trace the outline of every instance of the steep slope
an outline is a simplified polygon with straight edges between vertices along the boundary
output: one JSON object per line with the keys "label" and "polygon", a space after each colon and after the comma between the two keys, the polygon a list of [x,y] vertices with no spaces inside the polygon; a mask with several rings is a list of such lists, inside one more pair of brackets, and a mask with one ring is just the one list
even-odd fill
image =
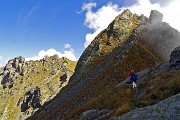
{"label": "steep slope", "polygon": [[0,119],[8,120],[17,119],[17,120],[26,118],[29,116],[42,106],[45,102],[50,100],[51,99],[67,84],[69,79],[72,75],[75,67],[77,63],[66,58],[60,58],[56,55],[50,57],[46,56],[46,57],[39,61],[27,61],[22,57],[17,57],[13,59],[9,60],[5,67],[1,70],[0,75],[1,86],[0,87]]}
{"label": "steep slope", "polygon": [[[102,99],[102,96],[107,99],[110,98],[114,100],[114,101],[118,101],[114,108],[115,108],[114,111],[110,109],[109,111],[107,108],[107,102],[105,106],[103,107],[107,109],[95,109],[97,108],[90,109],[84,112],[80,115],[80,119],[85,120],[87,119],[90,120],[105,118],[107,119],[107,117],[113,119],[139,119],[146,119],[150,118],[159,119],[169,119],[169,116],[173,116],[173,118],[178,118],[179,114],[178,109],[174,104],[178,105],[179,101],[179,98],[175,101],[168,101],[172,104],[158,106],[161,105],[159,104],[155,105],[152,107],[147,107],[135,110],[128,113],[124,115],[117,117],[115,117],[125,112],[127,112],[127,107],[130,110],[141,107],[152,105],[170,96],[180,93],[180,59],[180,47],[177,47],[172,53],[169,62],[157,66],[152,68],[153,69],[146,69],[141,71],[137,73],[139,77],[138,76],[138,80],[136,83],[138,86],[136,93],[128,92],[129,84],[125,83],[130,80],[128,78],[120,83],[116,86],[113,87],[109,93],[103,93],[101,97],[97,98],[96,97],[97,106],[101,105],[100,101],[98,100]],[[123,99],[129,100],[125,97],[128,96],[131,101],[123,101]],[[173,111],[165,115],[164,113],[166,113],[172,110],[173,109]],[[158,108],[158,110],[154,110],[154,108]],[[141,113],[139,113],[143,110],[145,112]],[[91,104],[95,101],[93,101],[89,103]],[[161,107],[159,108],[155,106],[157,106]],[[168,110],[169,107],[171,110]],[[117,105],[120,104],[120,106]]]}
{"label": "steep slope", "polygon": [[[93,41],[83,53],[78,62],[76,67],[75,72],[71,78],[69,84],[64,88],[60,92],[55,98],[43,106],[41,110],[37,111],[30,119],[68,119],[74,119],[78,118],[85,111],[91,109],[106,109],[114,111],[110,114],[115,115],[121,114],[130,110],[134,109],[135,106],[145,106],[153,103],[154,101],[152,99],[151,103],[135,103],[134,95],[132,90],[130,86],[115,87],[120,83],[127,77],[127,72],[132,69],[136,71],[140,71],[146,68],[150,68],[163,62],[168,60],[170,53],[175,47],[179,45],[180,33],[176,30],[172,28],[166,23],[162,23],[162,14],[157,11],[152,11],[149,19],[144,16],[137,16],[136,14],[132,14],[129,10],[125,10],[123,13],[116,17],[114,21],[109,25],[107,29],[103,30]],[[177,77],[179,74],[177,73],[173,76]],[[165,98],[166,96],[161,97]]]}

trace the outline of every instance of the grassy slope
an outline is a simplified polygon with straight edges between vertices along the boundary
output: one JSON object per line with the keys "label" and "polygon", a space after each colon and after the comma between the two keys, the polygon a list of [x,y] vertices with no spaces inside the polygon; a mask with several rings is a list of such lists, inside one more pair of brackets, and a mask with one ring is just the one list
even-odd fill
{"label": "grassy slope", "polygon": [[[116,114],[122,113],[132,109],[133,105],[131,107],[130,103],[133,103],[134,100],[133,93],[130,87],[120,88],[121,89],[116,88],[116,85],[125,79],[130,68],[132,68],[136,71],[139,71],[147,67],[152,67],[156,61],[154,57],[151,52],[146,49],[143,48],[145,47],[140,46],[138,42],[133,43],[135,44],[128,47],[127,46],[128,52],[127,52],[122,55],[126,56],[120,59],[114,59],[114,56],[118,55],[120,53],[116,52],[121,50],[116,49],[106,56],[99,58],[100,63],[95,60],[91,63],[91,67],[95,70],[100,66],[103,71],[91,77],[88,75],[92,73],[84,74],[83,78],[82,75],[77,82],[82,80],[88,77],[90,77],[91,81],[88,85],[81,90],[81,92],[76,95],[72,98],[65,101],[63,105],[58,109],[53,111],[53,113],[46,116],[46,119],[49,119],[57,114],[63,115],[64,119],[73,119],[77,117],[83,112],[89,109],[94,108],[102,109],[103,108],[114,109]],[[66,91],[63,91],[63,93],[68,91],[68,87],[69,89],[73,86],[72,85],[68,85]],[[86,100],[84,100],[85,95],[86,96],[90,96],[90,99]],[[68,110],[66,109],[71,110],[68,112],[63,112]],[[56,99],[57,97],[62,94],[57,94]],[[121,92],[116,92],[119,90]],[[73,103],[78,103],[78,105]],[[112,61],[110,62],[107,61]]]}
{"label": "grassy slope", "polygon": [[[63,119],[71,119],[75,117],[80,115],[83,112],[89,109],[95,108],[100,109],[106,108],[111,109],[115,109],[113,110],[118,111],[114,113],[117,114],[120,112],[125,112],[131,109],[132,109],[131,103],[135,103],[133,102],[134,100],[133,93],[130,87],[118,88],[116,88],[116,85],[124,80],[127,76],[127,72],[128,72],[130,68],[132,68],[137,71],[139,71],[146,67],[150,67],[153,65],[154,57],[148,52],[144,50],[144,48],[139,47],[139,44],[135,44],[137,45],[133,47],[128,51],[131,51],[123,55],[127,57],[125,57],[120,60],[122,61],[116,60],[118,61],[114,61],[112,65],[106,69],[105,69],[103,73],[99,73],[99,75],[92,78],[90,79],[93,79],[89,85],[85,88],[77,95],[71,99],[66,102],[67,103],[65,107],[63,108],[71,107],[71,102],[75,100],[80,101],[82,100],[84,96],[86,96],[90,95],[92,99],[90,99],[86,101],[80,102],[80,106],[79,106],[75,108],[71,108],[72,112],[73,113],[68,113],[66,117]],[[132,49],[133,51],[130,50]],[[104,65],[106,64],[105,62]]]}

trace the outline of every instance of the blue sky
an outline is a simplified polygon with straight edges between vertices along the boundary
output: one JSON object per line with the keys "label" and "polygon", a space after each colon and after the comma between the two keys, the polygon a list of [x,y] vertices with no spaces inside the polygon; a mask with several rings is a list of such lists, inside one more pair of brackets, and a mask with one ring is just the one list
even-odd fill
{"label": "blue sky", "polygon": [[[80,11],[83,3],[88,3],[88,0],[81,1],[73,0],[0,0],[0,56],[3,56],[3,58],[12,58],[16,56],[21,55],[25,57],[30,57],[36,55],[41,50],[47,50],[51,48],[55,49],[61,52],[64,50],[64,44],[69,43],[75,50],[75,54],[78,58],[81,54],[84,49],[85,34],[90,31],[83,23],[85,18],[84,17],[84,12],[77,14],[77,11]],[[101,6],[108,3],[108,0],[97,0],[98,5],[96,9]],[[115,0],[114,2],[121,4],[121,0]]]}
{"label": "blue sky", "polygon": [[[122,7],[126,6],[130,6],[138,2],[135,0],[129,0],[127,3],[127,0],[111,0],[113,1],[105,0],[0,0],[0,67],[9,59],[20,55],[30,59],[31,57],[38,58],[38,56],[42,56],[47,53],[56,52],[61,56],[75,55],[76,61],[82,53],[85,48],[84,45],[88,38],[86,38],[87,34],[90,33],[92,39],[96,34],[107,26],[114,17],[120,13]],[[101,15],[103,19],[103,12],[108,13],[106,17],[112,17],[108,20],[101,19]],[[88,21],[88,19],[97,14],[100,15],[93,21]],[[152,3],[161,2],[164,0],[152,0]],[[103,25],[99,25],[98,20],[102,20]],[[91,24],[97,24],[97,27],[92,27]],[[82,10],[83,6],[89,7]],[[108,15],[108,14],[114,13],[114,16]],[[90,16],[87,15],[91,12]],[[106,12],[110,10],[112,12]],[[93,3],[91,5],[88,3]],[[144,1],[150,1],[146,0]]]}

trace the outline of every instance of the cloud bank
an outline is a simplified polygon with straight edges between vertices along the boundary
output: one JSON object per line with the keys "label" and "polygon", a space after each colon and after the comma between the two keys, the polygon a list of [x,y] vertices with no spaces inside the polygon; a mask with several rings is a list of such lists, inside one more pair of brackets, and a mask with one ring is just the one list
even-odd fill
{"label": "cloud bank", "polygon": [[[180,9],[179,4],[180,6],[180,0],[176,0],[168,1],[168,5],[166,1],[160,0],[154,0],[153,3],[149,0],[137,0],[137,3],[134,4],[130,6],[122,7],[121,8],[116,4],[111,3],[111,2],[106,5],[103,6],[95,11],[92,10],[93,7],[96,7],[96,3],[95,2],[91,2],[86,4],[83,4],[82,9],[82,11],[85,11],[85,19],[84,24],[90,29],[94,30],[94,33],[87,33],[86,36],[86,40],[84,44],[85,49],[91,42],[101,31],[107,27],[112,20],[124,10],[126,9],[130,9],[132,11],[130,12],[136,13],[139,15],[143,14],[148,17],[149,17],[151,9],[152,10],[157,10],[164,14],[163,15],[165,16],[163,17],[163,21],[168,23],[174,28],[180,31],[180,24],[179,26],[180,16]],[[166,3],[166,5],[163,5],[163,3]]]}
{"label": "cloud bank", "polygon": [[34,57],[26,58],[26,61],[34,60],[38,60],[43,59],[46,55],[51,56],[55,55],[56,53],[61,59],[61,57],[65,57],[73,61],[77,61],[77,59],[75,55],[73,47],[72,49],[70,44],[65,44],[64,46],[66,50],[61,53],[62,52],[57,51],[54,49],[48,49],[47,51],[43,50],[39,51],[38,55],[32,56]]}

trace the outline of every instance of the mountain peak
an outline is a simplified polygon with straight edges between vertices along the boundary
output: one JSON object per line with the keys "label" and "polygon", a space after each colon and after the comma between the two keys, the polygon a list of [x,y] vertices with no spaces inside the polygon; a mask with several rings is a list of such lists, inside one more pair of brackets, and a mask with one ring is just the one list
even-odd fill
{"label": "mountain peak", "polygon": [[128,19],[132,17],[133,16],[133,12],[132,14],[131,11],[128,9],[124,10],[120,15],[122,17]]}
{"label": "mountain peak", "polygon": [[161,23],[163,18],[163,14],[156,10],[151,10],[149,20],[150,23],[153,24]]}

